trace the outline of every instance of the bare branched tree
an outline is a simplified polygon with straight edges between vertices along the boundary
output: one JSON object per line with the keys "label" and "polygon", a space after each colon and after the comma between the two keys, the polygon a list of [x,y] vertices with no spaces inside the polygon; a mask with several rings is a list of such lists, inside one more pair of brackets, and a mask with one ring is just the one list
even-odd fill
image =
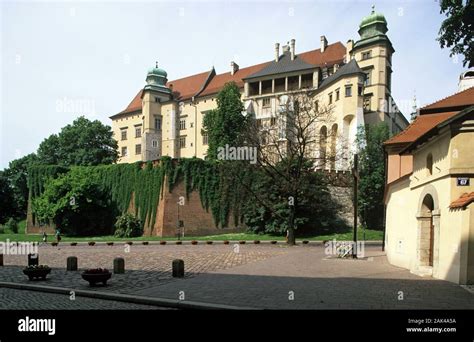
{"label": "bare branched tree", "polygon": [[[300,92],[289,95],[283,95],[278,100],[276,113],[269,112],[268,116],[259,116],[250,120],[245,139],[247,146],[256,147],[258,152],[257,164],[278,187],[288,200],[289,211],[287,236],[289,244],[295,244],[295,215],[298,202],[304,192],[303,183],[307,173],[313,173],[319,169],[335,169],[337,161],[347,157],[347,152],[343,147],[347,145],[338,133],[332,106],[325,105],[315,97],[307,92]],[[265,205],[265,196],[253,193],[259,203],[271,208],[270,202]]]}

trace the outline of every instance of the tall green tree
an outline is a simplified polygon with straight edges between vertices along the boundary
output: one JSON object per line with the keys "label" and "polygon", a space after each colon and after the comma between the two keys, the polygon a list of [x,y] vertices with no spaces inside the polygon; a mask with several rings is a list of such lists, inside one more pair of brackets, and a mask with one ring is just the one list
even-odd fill
{"label": "tall green tree", "polygon": [[450,57],[457,54],[464,55],[463,66],[474,67],[474,0],[440,0],[440,12],[445,14],[448,17],[442,23],[439,32],[438,40],[442,49],[445,47],[451,48]]}
{"label": "tall green tree", "polygon": [[90,121],[86,117],[81,116],[72,123],[62,128],[61,132],[57,135],[54,134],[44,140],[40,145],[37,153],[39,163],[43,164],[67,166],[91,166],[103,164],[110,164],[116,161],[118,157],[118,146],[116,141],[113,137],[113,133],[110,126],[102,124],[99,120]]}
{"label": "tall green tree", "polygon": [[357,142],[359,153],[359,173],[358,210],[363,224],[370,229],[381,229],[383,225],[384,207],[383,199],[385,184],[385,156],[383,144],[389,137],[389,129],[386,123],[379,123],[381,124],[359,126],[357,136]]}
{"label": "tall green tree", "polygon": [[217,159],[217,152],[219,147],[223,147],[227,144],[230,146],[241,146],[243,142],[242,139],[242,134],[245,129],[247,121],[246,117],[242,115],[244,108],[239,87],[233,82],[228,82],[219,93],[217,97],[217,108],[207,113],[204,118],[203,123],[203,130],[208,136],[208,158],[212,160]]}
{"label": "tall green tree", "polygon": [[10,217],[14,216],[15,211],[14,202],[14,195],[8,179],[3,171],[0,171],[0,224],[5,223]]}
{"label": "tall green tree", "polygon": [[30,166],[37,162],[36,154],[32,153],[21,158],[14,160],[9,163],[9,167],[5,171],[5,175],[7,178],[13,194],[13,205],[14,209],[10,216],[20,218],[26,217],[28,198],[28,187],[27,183],[28,175],[28,170]]}

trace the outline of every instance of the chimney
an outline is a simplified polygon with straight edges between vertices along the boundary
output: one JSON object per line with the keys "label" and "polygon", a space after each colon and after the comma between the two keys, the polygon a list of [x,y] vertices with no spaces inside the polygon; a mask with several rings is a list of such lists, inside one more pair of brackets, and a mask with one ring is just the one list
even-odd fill
{"label": "chimney", "polygon": [[321,40],[321,46],[320,50],[322,54],[324,52],[326,48],[328,43],[326,37],[323,35],[320,40]]}
{"label": "chimney", "polygon": [[233,61],[231,61],[231,75],[234,75],[239,69],[239,68],[238,64]]}
{"label": "chimney", "polygon": [[280,45],[279,43],[275,43],[275,62],[278,62],[279,60],[279,49]]}
{"label": "chimney", "polygon": [[295,58],[295,39],[291,39],[290,47],[291,49],[291,60],[294,60]]}
{"label": "chimney", "polygon": [[351,56],[350,52],[351,52],[353,48],[354,43],[355,42],[351,39],[347,41],[346,48],[346,62],[349,62],[351,58],[349,57]]}
{"label": "chimney", "polygon": [[339,68],[339,64],[334,64],[334,68],[333,66],[334,70],[334,73],[336,73]]}
{"label": "chimney", "polygon": [[282,47],[282,51],[283,53],[287,53],[291,51],[290,50],[289,42],[287,42],[287,44]]}

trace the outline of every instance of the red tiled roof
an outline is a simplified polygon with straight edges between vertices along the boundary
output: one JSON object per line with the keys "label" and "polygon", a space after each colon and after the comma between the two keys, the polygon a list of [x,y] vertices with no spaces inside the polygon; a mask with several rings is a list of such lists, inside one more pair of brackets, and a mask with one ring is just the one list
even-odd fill
{"label": "red tiled roof", "polygon": [[459,112],[458,111],[448,112],[433,114],[421,115],[416,118],[406,129],[384,142],[385,145],[390,145],[408,143],[414,142],[442,122],[450,118]]}
{"label": "red tiled roof", "polygon": [[460,107],[465,106],[474,105],[474,86],[463,91],[457,93],[435,102],[420,109],[420,111],[423,115],[423,111],[432,111],[438,109],[453,107]]}
{"label": "red tiled roof", "polygon": [[323,53],[321,53],[320,49],[313,50],[299,54],[297,55],[301,58],[306,62],[314,65],[323,66],[326,64],[329,66],[333,64],[342,62],[346,53],[346,48],[341,42],[337,42],[330,45],[328,45]]}
{"label": "red tiled roof", "polygon": [[450,204],[449,208],[453,209],[465,207],[471,203],[474,202],[474,192],[470,192],[472,193],[464,193],[457,199]]}
{"label": "red tiled roof", "polygon": [[256,65],[240,69],[233,75],[229,72],[217,75],[213,77],[211,81],[203,92],[198,96],[204,96],[214,94],[220,91],[225,84],[229,82],[235,82],[239,87],[243,87],[244,83],[243,78],[244,78],[262,69],[271,62],[267,62]]}
{"label": "red tiled roof", "polygon": [[141,96],[142,98],[143,89],[141,89],[137,94],[126,108],[126,109],[119,113],[118,114],[130,113],[131,112],[137,111],[142,109],[142,103]]}
{"label": "red tiled roof", "polygon": [[171,83],[173,86],[173,93],[176,99],[183,100],[188,99],[195,95],[200,91],[203,86],[209,75],[210,71],[206,71],[201,73],[168,82],[165,86],[170,87]]}

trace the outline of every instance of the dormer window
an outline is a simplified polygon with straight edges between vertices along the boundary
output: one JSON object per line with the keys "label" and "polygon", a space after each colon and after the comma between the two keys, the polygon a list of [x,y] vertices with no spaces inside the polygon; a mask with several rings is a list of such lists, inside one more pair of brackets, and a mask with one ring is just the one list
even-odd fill
{"label": "dormer window", "polygon": [[364,52],[362,52],[362,60],[366,60],[371,58],[371,50]]}

